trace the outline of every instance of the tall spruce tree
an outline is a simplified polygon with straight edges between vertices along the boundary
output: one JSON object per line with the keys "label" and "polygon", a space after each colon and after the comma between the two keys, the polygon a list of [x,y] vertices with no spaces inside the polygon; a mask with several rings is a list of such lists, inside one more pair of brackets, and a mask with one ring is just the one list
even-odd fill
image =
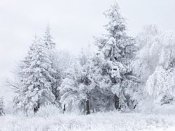
{"label": "tall spruce tree", "polygon": [[131,95],[134,90],[133,87],[136,87],[135,77],[134,77],[131,66],[131,63],[134,56],[135,49],[134,39],[128,36],[126,32],[126,28],[124,20],[120,13],[117,5],[114,5],[105,14],[108,19],[109,17],[109,21],[108,24],[104,27],[106,27],[107,34],[105,34],[103,38],[98,39],[99,54],[102,54],[104,60],[100,68],[102,69],[102,75],[107,77],[106,86],[114,95],[114,100],[116,110],[117,109],[130,107],[130,104],[134,102],[131,100]]}
{"label": "tall spruce tree", "polygon": [[56,80],[52,82],[51,85],[52,89],[52,93],[54,94],[56,99],[56,103],[54,103],[58,105],[59,103],[59,99],[60,99],[58,87],[60,86],[61,82],[62,75],[61,72],[63,72],[59,69],[58,65],[58,61],[59,62],[57,58],[58,56],[57,57],[58,53],[57,55],[58,52],[56,50],[56,44],[53,40],[52,36],[50,32],[50,28],[51,27],[47,26],[45,33],[43,37],[43,45],[45,45],[45,46],[48,50],[48,54],[51,64],[51,68],[54,69],[55,72],[54,72],[50,75]]}
{"label": "tall spruce tree", "polygon": [[51,75],[56,72],[55,71],[52,67],[52,62],[50,61],[48,49],[44,46],[41,40],[35,40],[33,44],[31,46],[27,55],[23,61],[22,61],[20,66],[19,69],[19,74],[18,72],[20,86],[17,92],[18,96],[16,96],[14,100],[16,108],[25,111],[25,113],[32,112],[37,112],[40,107],[41,106],[49,103],[53,103],[55,101],[55,97],[53,93],[52,92],[52,83],[55,82],[55,78]]}
{"label": "tall spruce tree", "polygon": [[47,27],[43,38],[44,44],[48,49],[55,49],[56,45],[54,41],[53,43],[53,39],[50,32],[50,28],[48,25]]}

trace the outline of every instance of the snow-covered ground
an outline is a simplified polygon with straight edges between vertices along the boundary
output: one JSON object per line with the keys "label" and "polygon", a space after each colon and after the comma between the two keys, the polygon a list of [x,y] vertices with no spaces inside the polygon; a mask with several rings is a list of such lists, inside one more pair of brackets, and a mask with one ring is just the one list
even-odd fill
{"label": "snow-covered ground", "polygon": [[8,115],[0,117],[0,131],[175,131],[175,115],[163,115],[131,113],[126,113],[110,112],[108,113],[102,113],[92,114],[87,116],[83,115],[63,114],[52,116],[42,117],[43,116],[23,117],[25,116],[19,117],[21,116]]}

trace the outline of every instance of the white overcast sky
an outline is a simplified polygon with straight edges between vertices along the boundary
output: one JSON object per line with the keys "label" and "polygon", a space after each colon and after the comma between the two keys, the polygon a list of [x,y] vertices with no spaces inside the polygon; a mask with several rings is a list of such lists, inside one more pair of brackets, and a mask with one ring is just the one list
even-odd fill
{"label": "white overcast sky", "polygon": [[[14,66],[24,56],[29,45],[30,45],[35,34],[40,35],[44,32],[46,25],[49,24],[55,41],[57,43],[57,47],[61,49],[65,49],[71,52],[75,53],[79,52],[81,48],[85,47],[89,44],[93,43],[93,36],[98,36],[104,31],[103,26],[106,22],[103,12],[112,4],[113,4],[115,0],[0,0],[0,81],[3,81],[8,74],[12,71]],[[155,24],[161,28],[165,30],[175,30],[175,0],[116,0],[118,3],[122,14],[126,19],[128,26],[128,30],[130,34],[135,35],[142,29],[144,25]]]}

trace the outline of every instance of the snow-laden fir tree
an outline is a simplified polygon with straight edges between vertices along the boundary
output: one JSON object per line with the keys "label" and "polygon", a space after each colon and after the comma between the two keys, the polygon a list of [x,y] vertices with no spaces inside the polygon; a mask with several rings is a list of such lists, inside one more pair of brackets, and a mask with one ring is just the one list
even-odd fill
{"label": "snow-laden fir tree", "polygon": [[60,89],[61,99],[61,103],[67,111],[71,111],[76,110],[78,109],[81,113],[90,114],[91,95],[91,92],[95,85],[93,81],[92,76],[93,73],[91,69],[91,65],[89,60],[85,55],[81,55],[80,59],[71,66],[67,71],[66,76],[61,85]]}
{"label": "snow-laden fir tree", "polygon": [[52,63],[50,60],[49,56],[49,52],[48,50],[42,42],[41,40],[35,40],[33,44],[31,46],[27,55],[23,61],[22,61],[20,66],[18,75],[19,79],[19,83],[20,87],[18,87],[17,94],[17,95],[14,100],[16,108],[22,110],[26,113],[31,112],[37,112],[40,107],[46,104],[53,103],[55,102],[55,97],[52,91],[52,84],[56,81],[54,77],[51,75],[55,73],[55,71],[52,67]]}
{"label": "snow-laden fir tree", "polygon": [[109,20],[108,24],[106,25],[106,29],[107,33],[102,38],[98,40],[98,45],[100,53],[104,55],[103,56],[105,60],[102,67],[103,73],[102,73],[107,79],[108,89],[112,91],[114,95],[114,101],[116,110],[117,109],[130,107],[130,104],[134,102],[131,100],[133,93],[137,89],[133,88],[136,87],[135,77],[134,77],[131,66],[131,63],[133,59],[135,50],[136,49],[134,44],[135,44],[133,38],[129,37],[126,32],[126,28],[124,20],[122,16],[121,16],[117,5],[113,5],[106,13],[106,17],[110,19]]}
{"label": "snow-laden fir tree", "polygon": [[110,89],[112,84],[111,85],[111,81],[110,77],[107,72],[108,68],[106,68],[106,60],[100,55],[94,55],[91,59],[91,66],[92,66],[91,70],[92,74],[92,78],[95,84],[95,88],[91,91],[92,102],[92,110],[95,112],[102,111],[106,111],[113,110],[114,105],[113,102],[113,94]]}
{"label": "snow-laden fir tree", "polygon": [[53,40],[51,39],[53,39],[50,32],[50,28],[48,25],[47,27],[43,38],[44,44],[48,49],[55,49],[56,45],[54,41],[53,43]]}
{"label": "snow-laden fir tree", "polygon": [[0,98],[0,116],[4,115],[4,107],[3,98]]}
{"label": "snow-laden fir tree", "polygon": [[105,69],[101,66],[107,61],[101,58],[102,57],[93,56],[89,56],[89,53],[83,53],[82,51],[81,57],[67,70],[65,79],[63,81],[60,88],[61,100],[62,105],[64,109],[62,110],[73,111],[78,109],[81,113],[89,114],[90,112],[107,111],[112,110],[113,108],[113,93],[107,88],[110,88],[111,84],[109,83],[111,83],[109,75],[108,76],[103,74],[105,71],[102,70]]}
{"label": "snow-laden fir tree", "polygon": [[55,95],[56,100],[56,104],[60,103],[59,102],[59,92],[58,87],[60,86],[61,82],[62,75],[62,71],[59,66],[59,62],[61,62],[57,59],[59,58],[58,54],[59,55],[56,49],[56,45],[54,41],[53,40],[50,30],[50,28],[51,27],[47,26],[45,33],[43,37],[43,41],[42,39],[43,44],[43,46],[44,44],[48,51],[48,59],[50,59],[51,64],[51,68],[56,71],[51,73],[53,74],[49,74],[56,80],[54,81],[52,81],[51,85],[53,94]]}

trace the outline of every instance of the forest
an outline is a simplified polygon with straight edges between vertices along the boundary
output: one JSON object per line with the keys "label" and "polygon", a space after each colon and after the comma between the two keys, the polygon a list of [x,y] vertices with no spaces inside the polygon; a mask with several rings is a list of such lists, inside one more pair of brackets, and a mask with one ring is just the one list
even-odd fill
{"label": "forest", "polygon": [[[167,116],[168,114],[175,113],[175,36],[173,33],[160,30],[156,25],[151,25],[145,26],[143,30],[135,36],[130,35],[127,30],[127,24],[124,18],[121,14],[118,5],[113,4],[104,14],[108,22],[104,25],[105,33],[100,34],[94,38],[95,51],[90,48],[83,49],[79,55],[75,56],[68,52],[61,51],[56,48],[57,44],[52,35],[52,29],[51,25],[47,27],[42,37],[34,37],[26,54],[15,69],[14,74],[15,78],[6,81],[7,87],[13,90],[14,94],[11,111],[8,111],[4,103],[3,97],[0,98],[0,119],[1,123],[5,123],[0,129],[3,131],[8,129],[17,131],[25,129],[26,127],[30,130],[78,130],[102,130],[99,124],[99,128],[93,124],[89,127],[84,126],[91,120],[104,123],[104,130],[125,130],[122,126],[127,127],[129,124],[129,130],[138,130],[142,127],[148,130],[152,129],[152,125],[158,128],[171,125],[175,125],[174,119],[174,115]],[[115,121],[116,123],[121,122],[121,127],[109,128],[105,117],[101,120],[101,116],[109,116],[111,121]],[[11,119],[15,116],[19,123],[8,125],[9,121],[5,120],[6,116]],[[40,123],[33,123],[36,127],[29,124],[22,127],[21,122],[26,119],[27,124],[39,119]],[[146,120],[132,129],[140,118]],[[65,128],[59,126],[67,123],[72,127]],[[63,124],[55,124],[53,128],[49,126],[58,121]],[[151,116],[156,113],[160,115],[165,114],[165,116]],[[40,129],[41,123],[48,126]],[[145,121],[149,128],[145,127]],[[83,126],[81,119],[87,119],[83,121]],[[53,118],[54,114],[58,118]],[[132,120],[132,116],[137,117]],[[128,121],[134,121],[130,124]],[[76,118],[76,122],[72,120]],[[69,119],[68,123],[65,119]],[[61,120],[56,120],[60,117]],[[71,126],[71,119],[73,124]],[[47,116],[46,120],[43,119]]]}

